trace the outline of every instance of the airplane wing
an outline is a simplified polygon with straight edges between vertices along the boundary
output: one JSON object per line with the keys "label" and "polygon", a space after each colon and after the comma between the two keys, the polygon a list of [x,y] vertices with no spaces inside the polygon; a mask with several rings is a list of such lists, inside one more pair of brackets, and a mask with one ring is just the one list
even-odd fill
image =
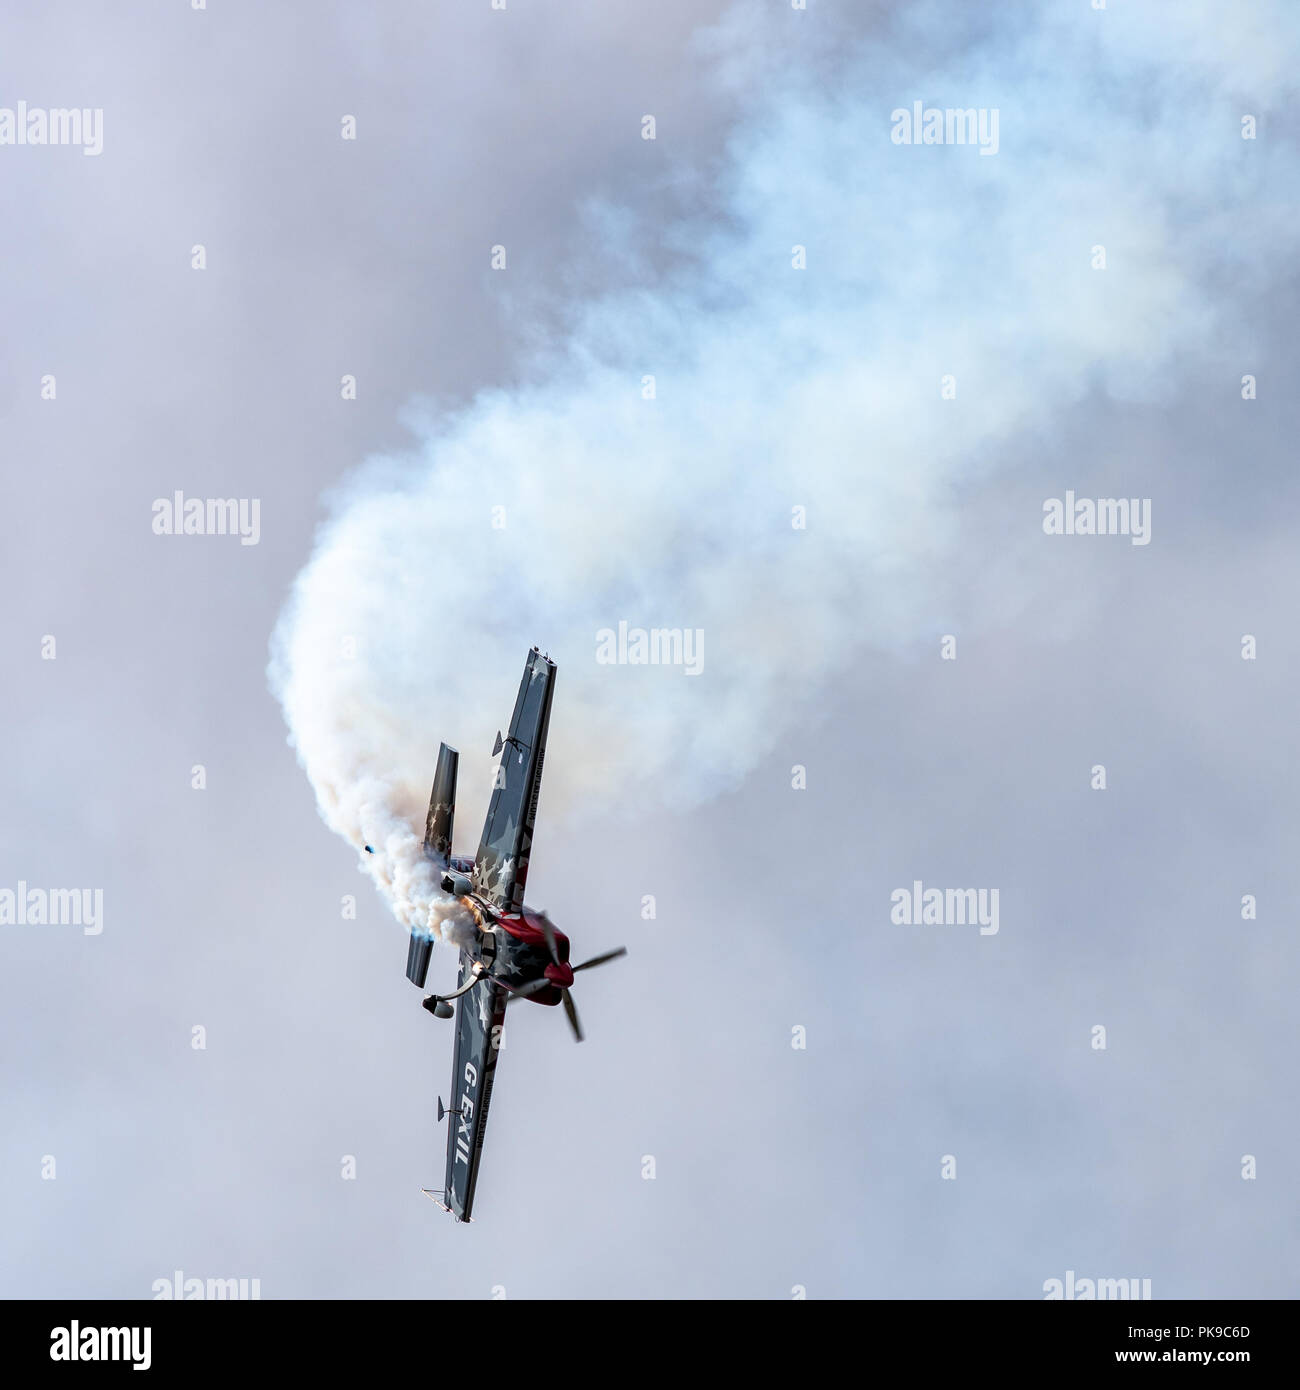
{"label": "airplane wing", "polygon": [[518,911],[522,906],[550,714],[556,665],[535,649],[529,653],[514,710],[473,871],[472,882],[475,891],[502,911]]}
{"label": "airplane wing", "polygon": [[[449,1118],[445,1189],[445,1203],[458,1220],[468,1221],[470,1217],[508,994],[487,976],[457,1001],[456,1038],[453,1063],[452,1096]],[[476,958],[463,950],[460,957],[460,985],[466,982]]]}

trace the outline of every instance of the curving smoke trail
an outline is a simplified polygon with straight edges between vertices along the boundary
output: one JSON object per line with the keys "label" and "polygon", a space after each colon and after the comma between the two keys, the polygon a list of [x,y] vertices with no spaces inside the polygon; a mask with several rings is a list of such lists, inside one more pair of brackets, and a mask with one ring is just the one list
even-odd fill
{"label": "curving smoke trail", "polygon": [[[781,19],[740,12],[709,37],[715,80],[753,94],[716,193],[722,215],[672,232],[691,265],[654,289],[610,293],[579,308],[565,346],[535,367],[533,386],[483,393],[402,459],[372,460],[341,489],[274,634],[270,677],[327,823],[353,843],[402,922],[455,934],[455,906],[438,892],[419,844],[439,739],[463,749],[458,841],[472,848],[489,794],[491,736],[506,719],[526,649],[540,644],[560,665],[544,796],[548,817],[577,797],[597,807],[706,796],[741,779],[811,696],[866,643],[908,642],[925,619],[957,517],[956,491],[989,469],[1001,442],[1093,391],[1138,398],[1167,393],[1182,359],[1225,355],[1239,335],[1234,301],[1287,256],[1296,151],[1270,129],[1269,112],[1291,93],[1284,62],[1300,35],[1300,15],[1281,0],[1227,14],[1218,2],[1167,5],[1021,7],[974,36],[953,36],[950,8],[916,5],[881,38],[817,54]],[[597,662],[597,632],[620,624],[703,631],[703,669]],[[997,110],[997,154],[967,145],[895,143],[891,113],[914,104]],[[936,34],[948,34],[952,56],[926,60]],[[1246,114],[1258,118],[1260,139],[1241,138]],[[957,399],[941,398],[942,377],[955,378]]]}

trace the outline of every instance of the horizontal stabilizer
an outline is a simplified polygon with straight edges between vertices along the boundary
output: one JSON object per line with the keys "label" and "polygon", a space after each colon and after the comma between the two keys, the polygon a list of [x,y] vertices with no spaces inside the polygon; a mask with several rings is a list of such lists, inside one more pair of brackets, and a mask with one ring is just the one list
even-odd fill
{"label": "horizontal stabilizer", "polygon": [[424,987],[434,943],[432,936],[413,932],[409,939],[406,973],[407,978],[420,988]]}
{"label": "horizontal stabilizer", "polygon": [[424,844],[425,851],[444,867],[448,866],[451,854],[458,767],[458,752],[444,743],[440,747],[429,805]]}

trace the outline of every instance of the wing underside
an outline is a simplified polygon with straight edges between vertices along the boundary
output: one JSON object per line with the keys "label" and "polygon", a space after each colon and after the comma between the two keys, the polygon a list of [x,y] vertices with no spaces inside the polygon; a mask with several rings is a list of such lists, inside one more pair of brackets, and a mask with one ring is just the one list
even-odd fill
{"label": "wing underside", "polygon": [[[458,1000],[446,1168],[445,1191],[446,1204],[458,1219],[467,1222],[470,1218],[508,994],[486,977]],[[466,983],[475,958],[465,951],[461,951],[459,984]]]}
{"label": "wing underside", "polygon": [[522,908],[548,729],[555,670],[554,663],[535,649],[529,654],[516,702],[473,871],[474,890],[502,911],[517,911]]}

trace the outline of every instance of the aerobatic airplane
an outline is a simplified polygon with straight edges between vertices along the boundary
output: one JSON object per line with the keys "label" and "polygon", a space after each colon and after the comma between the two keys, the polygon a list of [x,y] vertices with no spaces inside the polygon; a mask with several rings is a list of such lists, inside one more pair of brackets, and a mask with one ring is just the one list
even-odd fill
{"label": "aerobatic airplane", "polygon": [[[551,706],[556,665],[534,647],[528,655],[507,738],[498,733],[493,753],[502,755],[479,847],[473,860],[451,854],[458,760],[458,751],[441,744],[426,825],[425,851],[442,869],[441,888],[459,899],[475,923],[475,942],[461,949],[458,988],[446,996],[427,995],[422,1007],[443,1020],[454,1016],[450,1000],[457,1000],[450,1110],[438,1098],[438,1120],[450,1115],[444,1192],[425,1191],[460,1221],[469,1222],[506,1007],[513,999],[553,1006],[562,1002],[577,1042],[584,1038],[570,991],[575,974],[626,954],[622,947],[571,967],[568,938],[543,913],[525,906],[524,897]],[[406,976],[423,989],[433,945],[432,936],[416,931],[410,938]]]}

